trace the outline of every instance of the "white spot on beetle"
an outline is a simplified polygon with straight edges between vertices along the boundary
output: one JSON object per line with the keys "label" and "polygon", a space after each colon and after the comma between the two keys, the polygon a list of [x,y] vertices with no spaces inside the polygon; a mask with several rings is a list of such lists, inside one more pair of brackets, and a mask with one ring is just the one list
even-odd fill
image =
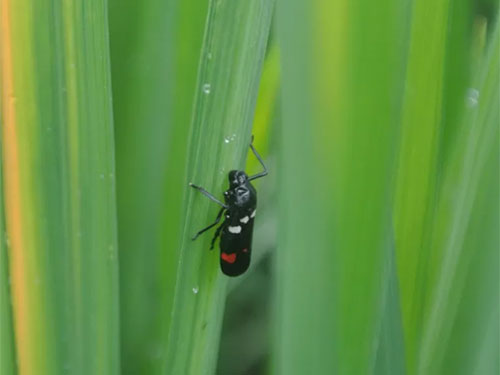
{"label": "white spot on beetle", "polygon": [[253,218],[254,218],[256,214],[256,210],[255,210],[251,213],[250,217]]}
{"label": "white spot on beetle", "polygon": [[232,233],[236,234],[240,233],[242,228],[240,227],[242,226],[229,226],[228,229],[229,232]]}
{"label": "white spot on beetle", "polygon": [[249,219],[250,220],[248,216],[246,216],[242,218],[241,217],[240,222],[245,224],[248,223]]}

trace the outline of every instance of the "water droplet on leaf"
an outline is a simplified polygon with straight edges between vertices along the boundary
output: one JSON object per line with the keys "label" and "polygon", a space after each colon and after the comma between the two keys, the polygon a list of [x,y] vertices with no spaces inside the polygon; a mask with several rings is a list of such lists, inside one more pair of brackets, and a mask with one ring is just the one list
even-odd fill
{"label": "water droplet on leaf", "polygon": [[468,107],[474,107],[478,104],[479,98],[479,92],[477,89],[473,88],[469,88],[467,91],[466,100]]}

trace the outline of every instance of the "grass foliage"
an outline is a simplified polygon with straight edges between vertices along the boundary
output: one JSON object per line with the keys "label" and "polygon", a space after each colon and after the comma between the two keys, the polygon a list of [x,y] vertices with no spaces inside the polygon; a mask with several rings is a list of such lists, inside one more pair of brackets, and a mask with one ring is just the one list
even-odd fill
{"label": "grass foliage", "polygon": [[[493,375],[498,373],[499,331],[499,169],[500,34],[496,1],[454,2],[447,0],[326,1],[282,0],[92,0],[56,1],[0,0],[1,163],[0,168],[0,372],[7,375],[44,374],[324,374]],[[270,167],[271,176],[258,182],[259,200],[252,266],[245,277],[230,281],[220,272],[218,251],[209,251],[211,231],[192,243],[191,235],[213,221],[219,208],[186,184],[197,183],[220,198],[230,169],[259,169],[255,159],[246,160],[251,133]]]}
{"label": "grass foliage", "polygon": [[2,147],[5,227],[8,240],[9,276],[18,374],[84,374],[97,373],[116,374],[120,372],[119,351],[119,330],[117,232],[115,196],[114,143],[112,122],[110,74],[106,1],[97,0],[59,3],[4,0],[1,4],[2,100]]}

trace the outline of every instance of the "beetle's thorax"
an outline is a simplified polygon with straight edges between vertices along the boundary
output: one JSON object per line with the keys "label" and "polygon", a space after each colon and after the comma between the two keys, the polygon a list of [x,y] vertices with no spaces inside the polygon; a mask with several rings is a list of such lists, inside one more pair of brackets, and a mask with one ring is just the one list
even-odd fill
{"label": "beetle's thorax", "polygon": [[231,206],[244,207],[248,205],[254,204],[255,198],[255,190],[248,180],[247,174],[243,171],[238,171],[234,170],[229,172],[229,184],[230,186],[228,190],[224,192],[225,203]]}

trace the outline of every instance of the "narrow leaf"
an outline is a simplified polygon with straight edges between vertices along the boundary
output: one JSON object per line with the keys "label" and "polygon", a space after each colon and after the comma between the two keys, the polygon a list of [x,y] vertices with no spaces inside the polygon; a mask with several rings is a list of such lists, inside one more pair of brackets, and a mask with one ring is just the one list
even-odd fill
{"label": "narrow leaf", "polygon": [[107,22],[107,4],[105,0],[83,0],[62,2],[18,0],[1,0],[2,26],[0,31],[2,58],[2,139],[4,190],[7,234],[9,238],[9,271],[12,284],[13,316],[19,373],[24,374],[115,374],[119,374],[118,345],[117,250],[114,181],[114,155]]}
{"label": "narrow leaf", "polygon": [[117,186],[120,252],[120,297],[122,370],[127,374],[159,374],[164,366],[179,254],[183,197],[186,187],[187,147],[192,106],[194,98],[198,64],[208,4],[208,0],[155,0],[133,1],[111,0],[110,14],[113,90],[117,159]]}
{"label": "narrow leaf", "polygon": [[210,0],[203,46],[201,53],[196,96],[193,112],[189,150],[188,179],[185,186],[186,190],[185,215],[180,258],[169,336],[165,374],[209,374],[215,371],[218,344],[224,307],[226,278],[219,270],[219,251],[209,251],[210,236],[206,234],[194,243],[190,240],[194,233],[214,220],[218,207],[196,191],[189,188],[187,182],[192,182],[202,186],[222,200],[222,191],[227,187],[227,173],[232,169],[243,169],[248,149],[260,75],[264,58],[274,1],[268,0],[247,1],[243,0]]}
{"label": "narrow leaf", "polygon": [[381,320],[386,308],[383,303],[391,275],[392,222],[390,209],[392,202],[394,158],[399,138],[399,118],[405,58],[407,8],[405,2],[317,1],[279,1],[278,18],[282,58],[283,113],[281,161],[279,165],[281,190],[277,265],[276,374],[369,374],[374,370]]}

